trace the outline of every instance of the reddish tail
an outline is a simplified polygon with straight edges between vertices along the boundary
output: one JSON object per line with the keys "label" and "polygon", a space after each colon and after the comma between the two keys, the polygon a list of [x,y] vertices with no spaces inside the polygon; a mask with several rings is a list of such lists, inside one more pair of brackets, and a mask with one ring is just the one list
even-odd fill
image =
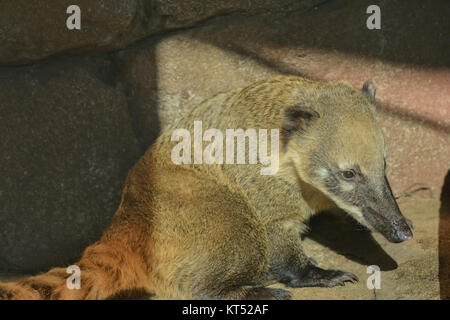
{"label": "reddish tail", "polygon": [[109,244],[96,243],[86,249],[81,260],[74,264],[79,267],[81,272],[80,277],[80,289],[69,289],[67,283],[67,279],[72,275],[67,273],[65,268],[55,268],[44,274],[12,282],[0,283],[0,300],[5,299],[17,300],[58,299],[103,299],[119,297],[126,294],[136,292],[148,292],[148,273],[146,269],[145,264],[139,256],[117,243]]}

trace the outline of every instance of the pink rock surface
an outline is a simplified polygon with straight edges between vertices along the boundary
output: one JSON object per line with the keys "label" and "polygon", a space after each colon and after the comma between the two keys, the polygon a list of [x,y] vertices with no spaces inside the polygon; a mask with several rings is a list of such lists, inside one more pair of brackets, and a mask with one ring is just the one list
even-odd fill
{"label": "pink rock surface", "polygon": [[382,30],[368,30],[365,23],[367,6],[374,3],[368,0],[355,1],[337,0],[325,2],[308,10],[298,10],[285,14],[265,14],[249,17],[230,16],[217,18],[194,28],[173,33],[122,52],[126,80],[130,83],[141,136],[150,137],[151,120],[142,121],[149,110],[157,110],[161,130],[171,125],[184,111],[219,92],[227,91],[280,73],[306,76],[318,80],[346,80],[359,89],[365,80],[372,79],[377,89],[377,100],[380,121],[385,131],[388,150],[388,174],[395,193],[400,194],[422,184],[432,190],[423,196],[439,197],[445,175],[450,167],[450,100],[449,19],[450,7],[443,1],[426,2],[414,0],[408,2],[393,0],[376,1],[382,10]]}
{"label": "pink rock surface", "polygon": [[399,193],[421,186],[430,188],[432,197],[438,198],[446,174],[450,167],[450,68],[426,68],[418,66],[383,62],[379,60],[358,57],[336,52],[329,52],[311,51],[304,57],[304,50],[300,59],[294,51],[284,60],[286,67],[316,79],[329,80],[337,80],[344,79],[356,87],[362,87],[363,82],[369,79],[373,80],[377,89],[377,101],[379,109],[380,121],[384,129],[389,152],[388,167],[388,174],[391,178],[393,189]]}

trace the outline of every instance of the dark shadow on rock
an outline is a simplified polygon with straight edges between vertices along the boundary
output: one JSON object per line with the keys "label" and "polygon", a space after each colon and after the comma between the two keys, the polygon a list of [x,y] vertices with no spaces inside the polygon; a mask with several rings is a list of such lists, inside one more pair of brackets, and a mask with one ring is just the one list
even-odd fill
{"label": "dark shadow on rock", "polygon": [[[144,150],[135,122],[139,121],[140,115],[134,112],[132,90],[122,83],[122,70],[111,55],[94,55],[84,57],[60,56],[27,66],[0,68],[0,96],[3,102],[0,108],[0,119],[1,127],[0,144],[5,152],[5,157],[1,156],[0,203],[0,271],[35,273],[45,271],[52,267],[63,267],[75,262],[87,246],[98,240],[109,224],[120,202],[122,188],[127,174]],[[158,123],[158,115],[151,114],[153,123]],[[155,67],[149,77],[157,80]],[[154,57],[151,62],[156,66]]]}
{"label": "dark shadow on rock", "polygon": [[383,249],[376,241],[368,230],[360,225],[344,212],[324,212],[312,217],[309,224],[310,232],[304,236],[313,240],[350,259],[363,265],[378,265],[382,271],[387,271],[397,269],[397,264]]}
{"label": "dark shadow on rock", "polygon": [[[422,65],[428,67],[450,67],[450,60],[447,53],[450,49],[450,22],[448,18],[450,11],[447,0],[439,0],[427,2],[417,0],[409,1],[366,0],[362,1],[332,0],[310,8],[283,13],[260,15],[252,17],[233,16],[216,18],[207,22],[205,26],[209,32],[194,32],[191,37],[210,43],[227,50],[246,51],[264,57],[269,50],[290,49],[297,51],[300,55],[309,49],[318,49],[326,51],[337,51],[357,56],[361,56],[399,63]],[[381,12],[381,30],[369,30],[365,24],[370,15],[365,10],[371,5],[379,5]],[[278,59],[278,66],[285,64]],[[297,60],[302,63],[301,57]]]}
{"label": "dark shadow on rock", "polygon": [[450,300],[450,169],[445,178],[440,199],[441,201],[439,227],[439,271],[440,293],[441,300]]}
{"label": "dark shadow on rock", "polygon": [[160,134],[161,129],[160,122],[160,117],[158,111],[159,96],[158,77],[158,69],[156,57],[156,50],[158,42],[160,38],[156,36],[136,43],[123,50],[113,53],[111,55],[114,66],[119,77],[119,84],[123,89],[127,98],[129,112],[133,129],[141,147],[141,152],[144,153]]}

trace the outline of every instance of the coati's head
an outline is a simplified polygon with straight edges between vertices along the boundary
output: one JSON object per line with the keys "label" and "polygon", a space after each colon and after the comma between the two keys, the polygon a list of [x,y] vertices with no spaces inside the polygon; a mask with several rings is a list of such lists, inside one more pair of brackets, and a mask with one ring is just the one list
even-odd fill
{"label": "coati's head", "polygon": [[375,118],[375,90],[371,82],[366,82],[361,91],[353,89],[349,84],[338,82],[316,90],[299,91],[299,103],[284,110],[282,132],[286,154],[295,168],[300,180],[319,190],[339,207],[347,212],[363,225],[382,234],[391,242],[401,242],[412,238],[412,230],[401,213],[392,192],[385,174],[386,158],[385,145],[382,131]]}

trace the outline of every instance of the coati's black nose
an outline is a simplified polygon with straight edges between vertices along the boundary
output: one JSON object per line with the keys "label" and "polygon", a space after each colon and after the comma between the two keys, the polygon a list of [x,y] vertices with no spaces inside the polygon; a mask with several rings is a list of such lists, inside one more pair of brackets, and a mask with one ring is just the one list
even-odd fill
{"label": "coati's black nose", "polygon": [[381,213],[369,207],[363,212],[365,218],[370,225],[384,236],[389,242],[397,243],[412,239],[413,237],[412,228],[409,226],[413,224],[407,221],[401,214],[398,208],[392,212],[389,211]]}
{"label": "coati's black nose", "polygon": [[401,242],[405,241],[410,240],[413,238],[413,234],[411,229],[409,225],[406,221],[402,222],[396,225],[394,235],[394,242]]}
{"label": "coati's black nose", "polygon": [[397,242],[402,242],[407,240],[411,240],[413,238],[413,234],[412,234],[411,230],[406,231],[408,232],[400,232],[397,234],[397,238],[400,240]]}

